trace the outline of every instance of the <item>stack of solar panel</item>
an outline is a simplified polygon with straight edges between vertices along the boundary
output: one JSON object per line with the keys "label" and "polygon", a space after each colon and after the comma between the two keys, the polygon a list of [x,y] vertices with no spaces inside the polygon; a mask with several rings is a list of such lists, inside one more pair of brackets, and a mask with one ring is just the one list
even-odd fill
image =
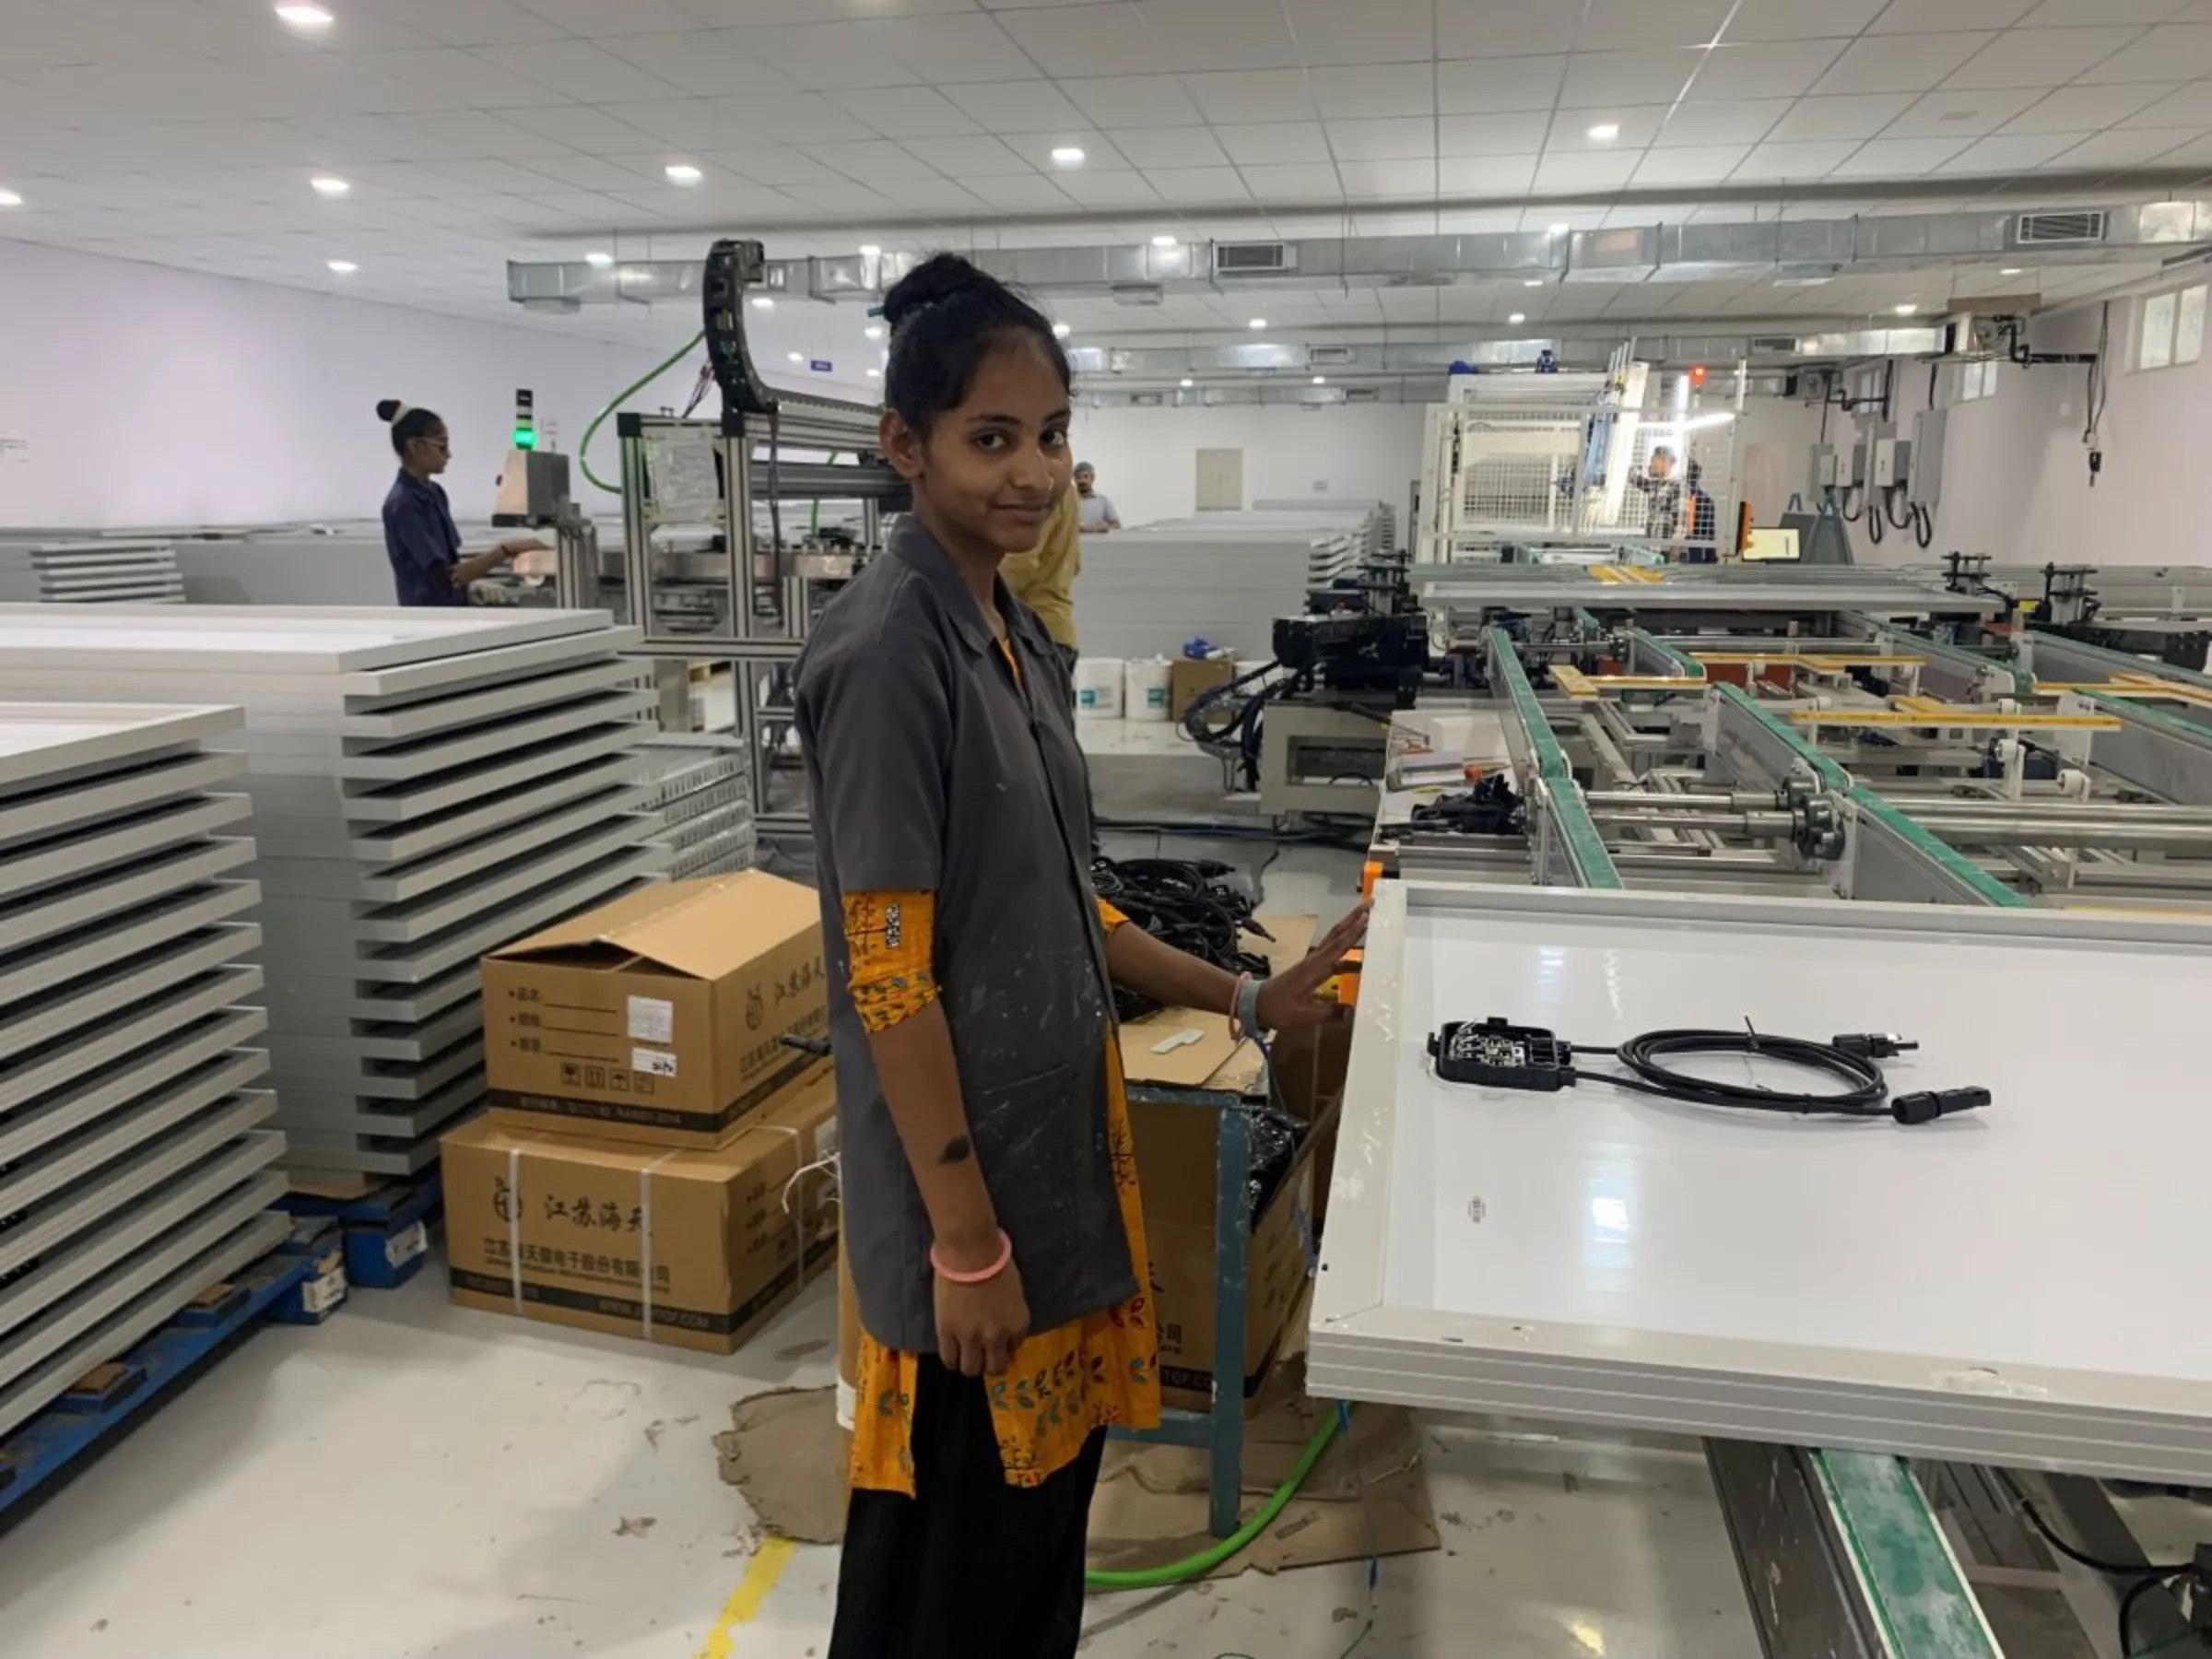
{"label": "stack of solar panel", "polygon": [[173,545],[159,539],[54,541],[0,539],[0,603],[183,604],[185,592]]}
{"label": "stack of solar panel", "polygon": [[618,653],[636,638],[596,613],[248,606],[88,610],[0,606],[0,698],[40,686],[49,697],[221,700],[244,709],[245,728],[231,740],[247,759],[270,991],[272,1074],[293,1169],[319,1184],[353,1185],[420,1170],[435,1159],[438,1133],[480,1101],[483,1069],[477,961],[486,952],[624,890],[665,865],[637,749],[653,698],[641,684],[648,665]]}
{"label": "stack of solar panel", "polygon": [[272,1095],[253,1086],[264,1077],[262,971],[243,961],[259,945],[247,800],[233,793],[243,762],[205,746],[236,738],[241,719],[233,708],[108,707],[90,700],[70,706],[0,703],[0,1436],[34,1416],[91,1368],[117,1357],[206,1288],[265,1253],[287,1236],[288,1219],[271,1207],[285,1191]]}
{"label": "stack of solar panel", "polygon": [[668,879],[687,879],[733,873],[753,867],[758,849],[747,748],[740,738],[718,734],[661,734],[645,742],[645,754],[653,772],[651,804],[665,823],[660,841],[669,853]]}

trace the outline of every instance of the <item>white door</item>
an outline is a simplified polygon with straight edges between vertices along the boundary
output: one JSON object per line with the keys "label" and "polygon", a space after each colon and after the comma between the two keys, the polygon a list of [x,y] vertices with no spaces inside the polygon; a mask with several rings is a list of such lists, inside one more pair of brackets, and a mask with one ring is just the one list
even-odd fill
{"label": "white door", "polygon": [[1244,507],[1243,475],[1243,453],[1241,448],[1200,449],[1196,451],[1195,503],[1198,511],[1238,511]]}

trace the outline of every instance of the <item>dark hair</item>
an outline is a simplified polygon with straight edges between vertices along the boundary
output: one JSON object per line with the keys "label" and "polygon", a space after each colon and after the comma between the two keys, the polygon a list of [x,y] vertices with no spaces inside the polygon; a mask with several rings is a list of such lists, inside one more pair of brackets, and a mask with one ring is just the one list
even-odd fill
{"label": "dark hair", "polygon": [[377,416],[389,426],[393,449],[403,460],[406,457],[408,442],[414,439],[426,436],[444,424],[440,417],[429,408],[411,407],[395,399],[384,399],[376,406]]}
{"label": "dark hair", "polygon": [[1040,343],[1065,389],[1073,385],[1069,363],[1048,319],[1013,289],[956,253],[937,253],[904,276],[887,294],[881,311],[890,329],[889,358],[884,379],[885,402],[918,431],[925,431],[936,416],[959,406],[965,400],[979,363],[1006,335],[1029,333]]}

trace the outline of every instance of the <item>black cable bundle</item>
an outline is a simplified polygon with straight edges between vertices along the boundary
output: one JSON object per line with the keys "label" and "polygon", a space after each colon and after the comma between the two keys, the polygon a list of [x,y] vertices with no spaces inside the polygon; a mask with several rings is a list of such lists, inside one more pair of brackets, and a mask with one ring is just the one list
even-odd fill
{"label": "black cable bundle", "polygon": [[1495,772],[1481,779],[1467,792],[1443,795],[1433,801],[1416,805],[1411,811],[1409,828],[1414,832],[1483,835],[1513,835],[1524,832],[1524,809],[1506,772]]}
{"label": "black cable bundle", "polygon": [[1182,723],[1184,733],[1207,752],[1226,758],[1233,755],[1241,768],[1244,788],[1256,788],[1258,783],[1262,719],[1266,702],[1288,690],[1294,682],[1290,677],[1269,684],[1263,682],[1281,665],[1272,661],[1225,684],[1208,689],[1194,699]]}
{"label": "black cable bundle", "polygon": [[[1264,977],[1271,971],[1267,959],[1241,948],[1241,934],[1247,930],[1270,938],[1253,921],[1254,900],[1233,880],[1233,868],[1215,861],[1184,861],[1157,858],[1121,861],[1099,858],[1091,870],[1096,894],[1157,938],[1229,971]],[[1158,1010],[1158,1002],[1117,985],[1113,988],[1117,1017],[1126,1022]]]}

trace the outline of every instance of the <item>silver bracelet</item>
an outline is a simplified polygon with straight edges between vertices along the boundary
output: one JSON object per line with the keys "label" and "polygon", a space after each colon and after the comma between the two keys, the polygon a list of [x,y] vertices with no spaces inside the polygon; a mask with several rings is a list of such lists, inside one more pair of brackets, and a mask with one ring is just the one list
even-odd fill
{"label": "silver bracelet", "polygon": [[1247,1034],[1258,1034],[1261,1029],[1258,1015],[1259,999],[1264,982],[1248,976],[1241,980],[1238,989],[1235,1019],[1241,1031]]}

